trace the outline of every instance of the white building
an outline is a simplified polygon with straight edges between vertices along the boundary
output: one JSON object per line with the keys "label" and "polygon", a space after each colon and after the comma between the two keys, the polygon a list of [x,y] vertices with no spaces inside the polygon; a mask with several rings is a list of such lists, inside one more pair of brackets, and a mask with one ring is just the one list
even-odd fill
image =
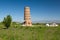
{"label": "white building", "polygon": [[49,24],[46,24],[46,26],[49,26]]}

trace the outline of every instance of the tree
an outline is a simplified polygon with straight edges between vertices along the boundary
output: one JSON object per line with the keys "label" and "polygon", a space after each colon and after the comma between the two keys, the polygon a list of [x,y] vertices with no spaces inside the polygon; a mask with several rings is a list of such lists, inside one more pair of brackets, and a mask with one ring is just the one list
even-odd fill
{"label": "tree", "polygon": [[3,23],[6,28],[8,29],[10,27],[12,20],[11,16],[9,15],[6,16],[8,17],[4,17]]}

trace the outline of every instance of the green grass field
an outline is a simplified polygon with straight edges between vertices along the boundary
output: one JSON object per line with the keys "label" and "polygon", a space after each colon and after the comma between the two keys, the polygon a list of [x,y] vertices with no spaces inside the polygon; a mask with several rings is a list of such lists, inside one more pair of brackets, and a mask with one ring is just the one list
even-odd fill
{"label": "green grass field", "polygon": [[36,27],[23,27],[20,25],[16,25],[18,26],[13,25],[10,27],[8,28],[10,29],[3,29],[5,28],[1,23],[0,26],[0,40],[60,40],[60,27],[47,27],[45,26],[41,27],[43,26],[33,25]]}

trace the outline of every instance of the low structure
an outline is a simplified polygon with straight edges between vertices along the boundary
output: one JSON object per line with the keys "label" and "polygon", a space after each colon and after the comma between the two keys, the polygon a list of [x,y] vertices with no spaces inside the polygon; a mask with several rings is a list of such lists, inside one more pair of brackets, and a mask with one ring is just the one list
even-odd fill
{"label": "low structure", "polygon": [[49,24],[47,22],[46,26],[54,26],[52,27],[57,26],[59,25],[55,23]]}

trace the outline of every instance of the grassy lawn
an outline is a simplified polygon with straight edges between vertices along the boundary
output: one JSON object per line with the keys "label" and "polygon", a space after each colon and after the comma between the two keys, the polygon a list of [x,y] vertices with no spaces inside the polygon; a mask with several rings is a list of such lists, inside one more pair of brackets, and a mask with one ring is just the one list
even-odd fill
{"label": "grassy lawn", "polygon": [[48,27],[42,26],[44,27],[35,25],[35,27],[22,27],[21,25],[17,25],[16,28],[14,25],[12,26],[8,29],[4,29],[4,26],[2,25],[0,25],[0,40],[60,40],[60,27]]}

